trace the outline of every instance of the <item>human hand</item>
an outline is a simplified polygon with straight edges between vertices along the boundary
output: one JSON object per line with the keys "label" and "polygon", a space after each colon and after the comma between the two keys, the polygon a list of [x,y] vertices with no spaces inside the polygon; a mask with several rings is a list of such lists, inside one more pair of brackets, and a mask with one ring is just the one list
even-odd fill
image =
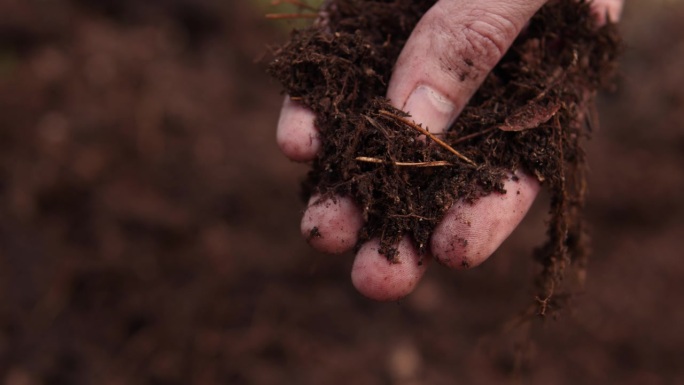
{"label": "human hand", "polygon": [[[536,11],[544,4],[545,0],[491,0],[475,2],[460,0],[440,0],[426,13],[417,25],[397,61],[386,95],[394,106],[411,114],[413,120],[429,128],[432,133],[443,132],[448,128]],[[409,294],[423,275],[431,256],[448,267],[459,269],[477,266],[489,257],[513,231],[525,215],[540,189],[537,179],[519,171],[504,183],[505,190],[513,193],[488,195],[471,204],[460,202],[451,207],[433,233],[429,246],[430,254],[422,259],[408,237],[404,237],[398,246],[398,255],[392,264],[379,253],[379,240],[373,239],[360,247],[352,269],[352,282],[361,293],[376,300],[394,300]],[[327,253],[341,253],[354,248],[363,222],[360,209],[348,197],[338,197],[321,202],[316,195],[310,201],[301,223],[302,233],[314,248]],[[309,161],[315,158],[321,144],[314,122],[315,114],[286,98],[278,125],[277,141],[285,155],[296,161]],[[591,5],[599,23],[605,23],[607,17],[616,22],[622,7],[622,0],[595,0]],[[315,227],[319,236],[309,237]]]}

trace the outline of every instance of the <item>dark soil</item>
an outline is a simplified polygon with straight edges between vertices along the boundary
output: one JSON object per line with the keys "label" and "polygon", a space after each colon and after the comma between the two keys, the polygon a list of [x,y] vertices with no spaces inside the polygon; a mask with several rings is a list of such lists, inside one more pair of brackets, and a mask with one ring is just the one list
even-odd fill
{"label": "dark soil", "polygon": [[[269,43],[286,38],[288,23],[264,20],[263,14],[281,9],[256,10],[243,1],[207,0],[104,1],[1,0],[0,5],[0,382],[7,385],[72,384],[258,385],[512,384],[678,384],[684,381],[684,310],[684,260],[681,249],[684,234],[684,87],[684,3],[629,0],[622,28],[628,48],[622,58],[618,91],[600,99],[601,127],[586,148],[591,167],[586,214],[594,242],[585,295],[576,297],[572,313],[528,331],[507,328],[511,315],[529,303],[534,262],[526,255],[542,240],[548,195],[543,195],[508,241],[482,267],[456,274],[446,269],[430,269],[413,294],[402,302],[386,304],[366,300],[354,290],[349,278],[351,259],[317,255],[300,237],[298,225],[302,209],[295,180],[305,176],[306,167],[285,161],[275,142],[274,133],[282,100],[279,87],[254,63]],[[193,15],[212,27],[198,34],[186,16]]]}
{"label": "dark soil", "polygon": [[[283,83],[288,94],[315,112],[324,147],[314,163],[305,185],[306,199],[311,193],[351,196],[363,210],[365,223],[360,236],[361,242],[377,236],[381,241],[381,252],[391,260],[396,252],[395,246],[403,234],[409,234],[421,252],[425,252],[434,227],[457,199],[472,202],[492,192],[504,193],[503,182],[507,175],[521,168],[535,176],[552,191],[547,243],[535,254],[543,268],[539,281],[540,313],[545,313],[560,285],[566,268],[571,265],[583,274],[587,256],[581,213],[586,189],[583,141],[590,132],[595,91],[612,80],[620,41],[613,26],[598,28],[593,23],[587,3],[572,0],[552,1],[541,9],[485,82],[443,139],[454,151],[448,151],[429,140],[416,140],[422,134],[407,114],[393,108],[384,97],[394,63],[414,26],[435,1],[415,1],[369,2],[354,0],[337,0],[325,11],[326,19],[311,28],[294,32],[290,42],[277,51],[269,72]],[[405,167],[398,162],[424,163],[427,167]]]}

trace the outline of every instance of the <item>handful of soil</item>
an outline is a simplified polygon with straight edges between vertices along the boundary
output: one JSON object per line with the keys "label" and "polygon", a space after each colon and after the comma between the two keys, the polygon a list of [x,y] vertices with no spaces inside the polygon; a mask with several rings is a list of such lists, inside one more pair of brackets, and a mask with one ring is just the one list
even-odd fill
{"label": "handful of soil", "polygon": [[585,200],[585,159],[582,143],[594,126],[593,101],[596,91],[612,78],[620,40],[613,25],[598,28],[593,20],[588,3],[574,0],[549,1],[534,17],[455,122],[441,138],[444,145],[418,140],[422,128],[413,123],[408,114],[392,107],[384,97],[393,66],[416,23],[436,1],[432,0],[400,0],[386,1],[334,0],[325,10],[320,21],[310,28],[293,31],[290,41],[276,50],[268,72],[280,81],[290,96],[315,112],[323,146],[304,184],[305,199],[314,194],[350,196],[362,208],[365,223],[360,235],[361,242],[378,236],[381,242],[381,253],[391,260],[396,254],[396,245],[404,233],[409,235],[423,253],[433,230],[448,209],[458,200],[473,201],[492,192],[504,193],[503,182],[507,175],[520,168],[534,175],[550,190],[551,200],[547,242],[534,253],[542,268],[537,280],[539,314],[558,307],[570,288],[560,288],[569,266],[583,278],[588,255],[580,210]]}

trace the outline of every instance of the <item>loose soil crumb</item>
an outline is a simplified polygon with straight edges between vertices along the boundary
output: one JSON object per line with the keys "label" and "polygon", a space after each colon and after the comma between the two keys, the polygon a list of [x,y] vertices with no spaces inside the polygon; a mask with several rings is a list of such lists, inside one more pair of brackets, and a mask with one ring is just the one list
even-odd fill
{"label": "loose soil crumb", "polygon": [[510,174],[521,169],[537,177],[551,192],[550,217],[547,242],[534,253],[542,268],[537,280],[539,313],[543,314],[558,307],[570,289],[559,287],[569,266],[582,278],[588,257],[584,228],[580,212],[585,200],[585,158],[582,144],[596,124],[593,108],[595,92],[611,80],[619,47],[619,37],[613,24],[597,28],[584,1],[565,0],[551,1],[539,11],[442,139],[454,152],[429,140],[419,140],[421,127],[415,125],[408,114],[392,107],[384,96],[394,63],[416,23],[433,4],[434,0],[363,1],[359,0],[335,0],[321,12],[321,20],[310,28],[293,31],[290,41],[276,51],[268,72],[281,81],[290,96],[315,112],[317,126],[321,132],[322,148],[303,186],[306,199],[313,194],[351,196],[362,209],[365,223],[360,234],[361,242],[378,236],[381,242],[381,253],[391,260],[396,256],[396,246],[403,234],[409,234],[421,253],[425,253],[432,231],[448,209],[458,200],[472,202],[491,193],[506,193],[502,184]]}

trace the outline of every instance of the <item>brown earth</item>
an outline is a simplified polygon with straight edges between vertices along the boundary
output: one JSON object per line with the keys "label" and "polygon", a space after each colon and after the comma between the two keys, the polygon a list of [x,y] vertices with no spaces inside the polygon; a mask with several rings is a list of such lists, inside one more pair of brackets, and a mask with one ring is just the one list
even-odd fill
{"label": "brown earth", "polygon": [[400,303],[376,304],[354,292],[349,279],[350,257],[326,257],[309,250],[297,233],[301,207],[297,182],[306,168],[284,161],[273,140],[281,95],[254,62],[268,43],[285,38],[283,31],[242,2],[173,0],[150,2],[91,0],[56,2],[10,0],[0,4],[0,370],[0,380],[7,384],[287,384],[430,384],[515,382],[547,384],[582,383],[668,384],[683,381],[684,311],[684,263],[681,246],[684,235],[683,173],[684,135],[684,53],[681,2],[628,1],[623,27],[627,45],[618,92],[601,99],[602,127],[589,145],[590,191],[587,211],[594,251],[585,295],[575,301],[572,313],[528,329],[508,326],[530,297],[533,266],[528,253],[542,240],[546,203],[543,197],[520,228],[488,263],[472,271],[457,273],[434,267],[414,294]]}
{"label": "brown earth", "polygon": [[[590,122],[596,120],[594,102],[597,89],[612,83],[621,42],[614,24],[597,27],[588,3],[569,0],[550,1],[540,9],[480,87],[453,125],[439,139],[428,132],[437,128],[417,126],[408,113],[395,109],[384,96],[399,54],[420,17],[434,5],[434,0],[402,0],[368,3],[356,0],[336,0],[322,11],[323,18],[310,28],[294,32],[289,42],[276,50],[268,71],[282,83],[288,95],[315,113],[322,146],[304,183],[305,201],[314,193],[327,198],[337,195],[351,197],[362,210],[364,224],[359,233],[359,244],[378,237],[381,253],[391,261],[396,257],[396,246],[407,233],[420,254],[425,253],[434,229],[457,199],[471,203],[491,193],[506,193],[503,184],[507,177],[521,169],[536,177],[550,193],[548,240],[533,253],[541,265],[535,302],[538,313],[545,315],[563,307],[569,296],[579,289],[565,283],[584,279],[567,279],[585,276],[588,253],[581,211],[585,203],[586,171],[584,144],[592,129]],[[465,56],[460,80],[478,77],[471,57]],[[398,166],[396,160],[440,165],[428,167]],[[310,236],[322,236],[316,227]],[[433,252],[433,257],[439,262],[443,257]],[[374,162],[359,162],[370,157]],[[574,277],[565,277],[568,269]]]}

